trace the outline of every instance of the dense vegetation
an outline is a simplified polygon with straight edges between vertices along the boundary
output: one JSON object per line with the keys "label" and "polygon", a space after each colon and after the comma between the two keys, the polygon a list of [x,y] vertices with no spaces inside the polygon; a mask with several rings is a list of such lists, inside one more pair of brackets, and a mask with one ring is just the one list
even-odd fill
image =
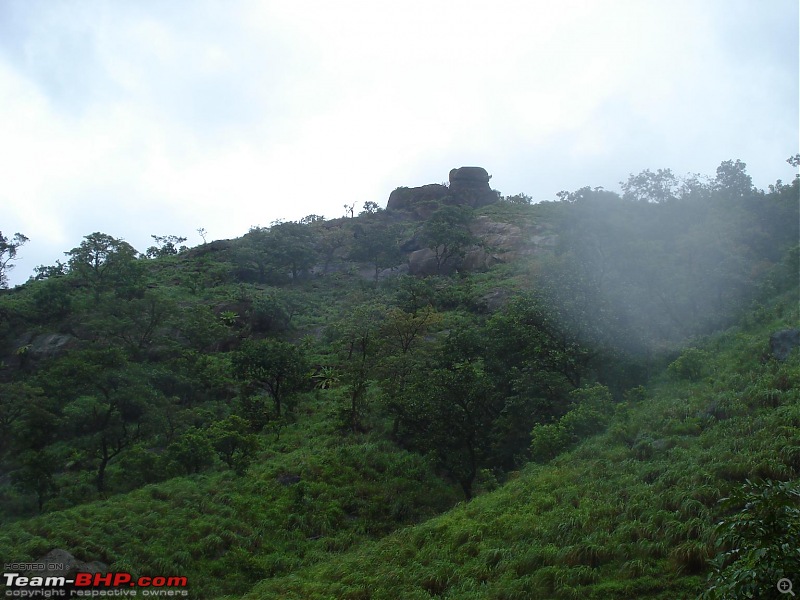
{"label": "dense vegetation", "polygon": [[[756,190],[740,161],[725,161],[714,178],[676,178],[669,170],[645,171],[622,184],[623,195],[589,188],[559,194],[559,201],[531,204],[525,195],[510,196],[477,211],[461,206],[431,206],[427,220],[366,204],[358,217],[330,220],[317,216],[253,228],[243,238],[186,248],[178,235],[157,236],[144,254],[104,232],[87,235],[62,264],[38,267],[35,279],[0,296],[0,554],[14,560],[35,559],[56,547],[139,574],[187,575],[197,597],[244,594],[262,598],[449,598],[652,597],[739,594],[760,589],[796,559],[779,549],[795,540],[751,523],[780,514],[789,536],[797,534],[800,363],[796,352],[784,363],[768,357],[769,332],[796,324],[800,179]],[[545,251],[521,252],[489,269],[468,270],[468,252],[498,253],[473,225],[479,218],[547,233],[555,242]],[[436,275],[418,278],[402,272],[409,252],[425,248],[434,254]],[[2,276],[25,238],[1,238]],[[767,548],[774,561],[747,552]]]}

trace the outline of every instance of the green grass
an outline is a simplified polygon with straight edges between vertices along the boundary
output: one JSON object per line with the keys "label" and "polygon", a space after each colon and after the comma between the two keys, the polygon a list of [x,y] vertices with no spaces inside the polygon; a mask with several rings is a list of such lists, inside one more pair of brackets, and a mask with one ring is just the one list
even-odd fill
{"label": "green grass", "polygon": [[229,471],[176,478],[122,495],[6,525],[0,535],[0,554],[10,560],[36,560],[54,548],[66,549],[81,560],[106,562],[115,571],[128,571],[140,575],[180,574],[189,577],[193,598],[242,593],[264,577],[277,576],[347,550],[367,540],[384,536],[403,524],[419,521],[441,512],[456,501],[458,494],[435,476],[425,459],[404,451],[376,435],[344,437],[330,426],[328,394],[309,395],[296,409],[302,413],[302,425],[287,426],[277,441],[271,435],[266,449],[242,478]]}
{"label": "green grass", "polygon": [[347,553],[282,576],[267,578],[244,597],[253,599],[404,598],[497,599],[526,598],[656,598],[697,597],[704,589],[711,558],[716,552],[711,528],[721,516],[718,501],[749,478],[799,482],[800,396],[800,359],[797,352],[785,363],[761,359],[770,331],[798,322],[794,292],[784,298],[775,312],[785,315],[783,319],[765,320],[743,332],[737,329],[713,337],[703,346],[708,362],[705,377],[682,377],[673,369],[649,386],[645,398],[619,406],[609,429],[545,465],[531,465],[497,491],[483,495],[425,523],[360,546]]}

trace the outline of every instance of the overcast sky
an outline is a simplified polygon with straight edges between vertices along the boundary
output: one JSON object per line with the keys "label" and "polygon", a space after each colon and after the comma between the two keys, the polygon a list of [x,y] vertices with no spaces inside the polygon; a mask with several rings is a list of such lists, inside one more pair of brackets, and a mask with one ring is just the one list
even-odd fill
{"label": "overcast sky", "polygon": [[723,160],[743,159],[757,187],[792,179],[794,170],[783,161],[798,150],[798,0],[530,0],[489,2],[424,0],[253,1],[245,0],[0,0],[0,230],[7,236],[19,231],[30,237],[11,276],[12,283],[24,282],[37,264],[53,264],[91,232],[100,231],[128,241],[143,252],[154,235],[184,235],[191,246],[202,242],[195,230],[205,227],[209,240],[242,236],[252,226],[317,214],[330,218],[344,215],[343,205],[374,201],[384,206],[393,188],[445,182],[451,167],[482,165],[493,175],[491,186],[505,194],[526,193],[539,202],[586,185],[618,190],[620,181],[644,169],[670,168],[679,175],[695,172],[712,175]]}

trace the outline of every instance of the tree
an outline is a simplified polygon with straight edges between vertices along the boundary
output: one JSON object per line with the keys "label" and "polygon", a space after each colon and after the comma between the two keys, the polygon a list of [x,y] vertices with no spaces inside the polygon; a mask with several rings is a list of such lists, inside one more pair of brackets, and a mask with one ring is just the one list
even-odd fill
{"label": "tree", "polygon": [[168,446],[167,453],[170,458],[184,469],[187,475],[198,473],[212,464],[214,455],[214,450],[207,432],[196,427],[190,427],[176,440]]}
{"label": "tree", "polygon": [[323,264],[323,273],[327,273],[331,263],[339,251],[344,247],[350,236],[348,232],[341,226],[331,224],[318,227],[315,232],[315,249]]}
{"label": "tree", "polygon": [[347,427],[354,433],[362,429],[362,420],[365,411],[368,387],[379,356],[379,324],[385,311],[385,307],[375,304],[363,304],[352,311],[348,317],[337,324],[335,333],[338,343],[339,354],[342,364],[341,380],[346,385],[348,404],[344,411]]}
{"label": "tree", "polygon": [[69,272],[69,266],[67,263],[63,263],[59,260],[57,260],[55,265],[50,266],[40,265],[33,270],[36,272],[34,279],[38,281],[41,280],[51,279],[64,276]]}
{"label": "tree", "polygon": [[13,237],[7,239],[0,230],[0,289],[8,288],[8,272],[12,270],[14,265],[9,263],[17,258],[17,250],[29,240],[27,237],[20,233],[15,233]]}
{"label": "tree", "polygon": [[96,486],[99,493],[106,491],[106,470],[112,461],[143,436],[149,425],[157,422],[162,397],[149,383],[149,377],[142,366],[129,363],[118,348],[101,348],[75,351],[62,358],[47,371],[44,386],[50,395],[62,399],[64,420],[72,436],[70,441],[85,453],[86,458],[93,463],[96,473]]}
{"label": "tree", "polygon": [[[418,298],[412,297],[408,311],[398,307],[389,308],[381,320],[380,330],[382,350],[378,369],[385,398],[384,402],[387,409],[394,417],[393,424],[393,434],[397,435],[404,415],[405,405],[403,401],[408,385],[415,371],[424,367],[422,361],[425,353],[417,351],[428,332],[442,321],[442,316],[429,304],[423,306],[417,304]],[[416,290],[411,286],[412,293]]]}
{"label": "tree", "polygon": [[152,246],[147,249],[145,254],[149,258],[159,258],[167,256],[175,255],[188,249],[185,245],[182,245],[188,238],[171,235],[163,236],[150,235],[157,245]]}
{"label": "tree", "polygon": [[460,206],[443,206],[432,215],[422,226],[421,235],[424,244],[434,252],[437,266],[437,273],[441,273],[444,266],[452,263],[466,255],[466,249],[478,241],[468,228],[472,217],[470,209]]}
{"label": "tree", "polygon": [[379,206],[376,202],[372,201],[366,201],[363,205],[363,210],[361,215],[366,214],[375,214],[381,210]]}
{"label": "tree", "polygon": [[243,474],[252,461],[258,448],[258,438],[248,431],[248,421],[238,416],[233,415],[221,421],[217,421],[209,428],[208,433],[213,447],[220,459],[230,468],[234,470],[239,474]]}
{"label": "tree", "polygon": [[494,391],[481,359],[452,356],[453,361],[441,356],[438,363],[418,373],[408,390],[403,418],[407,434],[413,447],[420,451],[433,454],[439,463],[461,486],[466,498],[471,500],[474,481],[479,468],[489,456],[492,437],[492,424],[499,414],[502,401]]}
{"label": "tree", "polygon": [[396,267],[402,260],[402,254],[399,247],[400,226],[380,221],[366,221],[355,225],[352,247],[350,254],[351,260],[370,263],[374,268],[374,278],[377,283],[381,270]]}
{"label": "tree", "polygon": [[10,478],[13,486],[23,492],[36,494],[38,512],[42,512],[45,501],[57,494],[57,487],[54,480],[55,471],[57,464],[57,457],[48,448],[40,451],[26,451],[20,456],[18,468],[12,472]]}
{"label": "tree", "polygon": [[103,233],[96,232],[85,237],[83,242],[79,246],[64,254],[70,257],[69,262],[70,271],[85,280],[94,290],[95,300],[99,301],[100,294],[105,289],[115,284],[131,285],[137,275],[134,263],[138,252],[128,243]]}
{"label": "tree", "polygon": [[310,226],[295,222],[274,223],[270,230],[270,248],[274,262],[279,268],[290,271],[293,282],[301,276],[308,274],[316,259],[316,254],[313,244]]}
{"label": "tree", "polygon": [[6,453],[10,449],[16,433],[20,432],[19,424],[24,420],[25,416],[31,412],[33,408],[43,403],[43,390],[22,382],[0,383],[0,460]]}
{"label": "tree", "polygon": [[300,390],[308,377],[308,369],[306,357],[300,348],[290,343],[272,339],[257,340],[247,340],[233,358],[234,374],[246,385],[246,393],[252,393],[253,388],[266,391],[272,399],[277,418],[281,417],[283,404],[294,393]]}
{"label": "tree", "polygon": [[723,193],[730,198],[744,198],[750,196],[753,190],[752,178],[746,172],[746,164],[738,159],[736,161],[730,160],[722,162],[716,170],[716,177],[714,182],[714,186],[717,191]]}
{"label": "tree", "polygon": [[176,308],[171,300],[163,294],[149,290],[144,293],[142,298],[134,298],[124,302],[113,302],[109,308],[102,305],[103,310],[96,313],[97,317],[95,331],[100,332],[106,332],[111,339],[121,342],[132,357],[139,358],[159,340],[171,341],[164,330],[165,323],[169,317],[177,313]]}
{"label": "tree", "polygon": [[381,331],[395,351],[399,350],[403,354],[407,354],[415,343],[422,339],[431,327],[435,326],[443,320],[441,316],[432,306],[428,305],[409,312],[397,307],[389,308],[382,321]]}
{"label": "tree", "polygon": [[512,204],[526,205],[530,205],[532,202],[532,197],[529,196],[523,193],[520,193],[515,195],[510,196],[502,197],[502,201]]}
{"label": "tree", "polygon": [[676,196],[679,184],[678,178],[674,175],[670,169],[658,169],[655,173],[647,169],[636,175],[630,175],[626,183],[620,182],[624,199],[633,201],[658,203],[673,200]]}
{"label": "tree", "polygon": [[298,221],[302,225],[311,225],[317,223],[321,223],[325,221],[325,217],[321,215],[313,214],[309,214]]}
{"label": "tree", "polygon": [[285,281],[288,275],[293,282],[310,271],[316,259],[316,253],[313,242],[311,226],[293,222],[275,222],[270,228],[252,227],[243,241],[244,242],[238,253],[237,260],[245,268],[256,271],[258,283]]}

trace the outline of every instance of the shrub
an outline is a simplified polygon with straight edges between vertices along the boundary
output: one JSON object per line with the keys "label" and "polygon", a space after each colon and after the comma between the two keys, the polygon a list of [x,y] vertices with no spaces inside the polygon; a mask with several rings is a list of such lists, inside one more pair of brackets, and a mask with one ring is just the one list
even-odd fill
{"label": "shrub", "polygon": [[726,511],[734,510],[716,526],[716,542],[719,552],[710,562],[714,570],[709,579],[709,586],[703,597],[709,599],[746,598],[761,597],[773,593],[777,582],[796,573],[797,566],[800,562],[800,485],[796,482],[774,482],[769,480],[759,483],[748,481],[728,498],[721,499],[720,503]]}
{"label": "shrub", "polygon": [[710,358],[708,353],[702,350],[695,348],[688,348],[682,353],[680,357],[668,366],[668,371],[675,377],[679,379],[686,379],[690,381],[697,381],[707,374],[708,366]]}
{"label": "shrub", "polygon": [[558,422],[554,424],[537,424],[533,429],[531,435],[531,454],[534,461],[541,462],[547,462],[565,450],[570,444],[570,435],[566,428]]}

